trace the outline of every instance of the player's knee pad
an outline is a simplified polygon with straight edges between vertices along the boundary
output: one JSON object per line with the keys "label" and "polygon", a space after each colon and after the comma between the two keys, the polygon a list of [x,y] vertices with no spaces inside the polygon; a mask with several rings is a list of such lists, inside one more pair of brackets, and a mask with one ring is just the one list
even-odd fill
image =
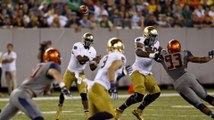
{"label": "player's knee pad", "polygon": [[154,101],[156,99],[160,96],[160,92],[152,94],[150,94],[146,95],[144,99],[144,104],[147,105]]}
{"label": "player's knee pad", "polygon": [[139,93],[135,93],[129,97],[126,102],[126,103],[128,106],[138,102],[141,102],[143,99],[144,95]]}
{"label": "player's knee pad", "polygon": [[34,120],[43,120],[45,119],[41,116],[39,116],[33,119]]}
{"label": "player's knee pad", "polygon": [[139,93],[134,93],[133,95],[133,99],[137,102],[141,102],[143,99],[144,95]]}
{"label": "player's knee pad", "polygon": [[80,94],[82,101],[87,101],[88,100],[87,95],[86,93],[80,93]]}
{"label": "player's knee pad", "polygon": [[205,99],[205,101],[206,101],[212,105],[214,105],[214,97],[213,97],[209,95],[207,95]]}

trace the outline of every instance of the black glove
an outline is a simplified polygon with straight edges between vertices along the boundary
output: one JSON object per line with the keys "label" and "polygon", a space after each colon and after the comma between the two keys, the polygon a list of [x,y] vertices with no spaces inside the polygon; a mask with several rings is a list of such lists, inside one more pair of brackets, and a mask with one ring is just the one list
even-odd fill
{"label": "black glove", "polygon": [[116,86],[114,82],[115,81],[111,81],[110,83],[110,87],[109,92],[112,99],[118,99],[118,94]]}
{"label": "black glove", "polygon": [[144,41],[144,45],[146,46],[150,46],[150,41],[147,37]]}
{"label": "black glove", "polygon": [[130,74],[133,70],[132,66],[128,65],[125,67],[128,74],[129,76]]}
{"label": "black glove", "polygon": [[214,50],[212,50],[208,52],[208,56],[212,58],[214,57]]}
{"label": "black glove", "polygon": [[162,59],[162,57],[160,53],[156,53],[154,59],[156,61],[161,61]]}
{"label": "black glove", "polygon": [[65,95],[70,97],[71,95],[69,90],[64,86],[65,87],[61,88],[61,92]]}

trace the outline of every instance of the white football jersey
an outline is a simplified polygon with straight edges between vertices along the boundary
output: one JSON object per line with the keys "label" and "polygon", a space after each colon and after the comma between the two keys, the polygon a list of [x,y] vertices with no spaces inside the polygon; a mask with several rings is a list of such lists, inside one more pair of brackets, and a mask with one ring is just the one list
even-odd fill
{"label": "white football jersey", "polygon": [[[151,71],[152,67],[152,63],[153,59],[151,58],[144,57],[140,57],[136,55],[135,56],[135,61],[133,65],[132,66],[133,70],[132,72],[136,71],[137,70],[142,74],[146,75],[151,74],[153,73]],[[144,44],[145,38],[143,37],[137,37],[135,40],[135,44],[140,43]],[[153,44],[155,45],[150,46],[152,47],[152,50],[157,51],[160,46],[160,45],[159,41],[157,41]],[[145,47],[143,47],[142,50],[146,52]]]}
{"label": "white football jersey", "polygon": [[89,59],[90,61],[94,60],[92,59],[96,57],[96,50],[92,46],[88,49],[84,47],[84,45],[80,42],[78,42],[74,44],[72,49],[71,52],[71,56],[70,61],[68,66],[68,70],[71,72],[83,72],[86,67],[86,66],[89,62],[89,61],[84,64],[83,65],[79,64],[78,60],[75,58],[79,55],[84,56],[84,55],[90,58]]}
{"label": "white football jersey", "polygon": [[99,69],[95,77],[94,82],[98,83],[105,87],[108,91],[110,88],[110,83],[108,77],[108,69],[111,65],[113,61],[118,60],[122,60],[124,62],[124,66],[119,69],[116,71],[114,80],[116,81],[116,78],[120,75],[122,74],[124,67],[126,63],[126,58],[122,53],[118,52],[113,52],[111,53],[110,53],[104,56],[101,60],[99,64]]}

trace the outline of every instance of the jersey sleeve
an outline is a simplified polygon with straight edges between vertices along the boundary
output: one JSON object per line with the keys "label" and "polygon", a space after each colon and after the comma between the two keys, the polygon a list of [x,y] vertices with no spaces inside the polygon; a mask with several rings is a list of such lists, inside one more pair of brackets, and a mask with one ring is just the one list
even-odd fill
{"label": "jersey sleeve", "polygon": [[54,69],[61,73],[61,69],[59,65],[55,63],[51,63],[49,69]]}
{"label": "jersey sleeve", "polygon": [[144,44],[144,42],[145,38],[143,37],[138,37],[136,38],[135,38],[134,42],[136,43],[134,44],[140,43]]}
{"label": "jersey sleeve", "polygon": [[92,60],[96,57],[97,54],[95,49],[93,47],[92,53],[91,53],[89,58]]}
{"label": "jersey sleeve", "polygon": [[194,55],[190,52],[192,51],[187,50],[184,50],[185,53],[186,51],[187,57],[192,56]]}
{"label": "jersey sleeve", "polygon": [[79,44],[75,43],[73,46],[72,51],[71,51],[74,56],[82,55],[81,54],[81,49]]}
{"label": "jersey sleeve", "polygon": [[156,41],[155,45],[154,43],[154,48],[158,50],[160,46],[160,42],[158,41]]}

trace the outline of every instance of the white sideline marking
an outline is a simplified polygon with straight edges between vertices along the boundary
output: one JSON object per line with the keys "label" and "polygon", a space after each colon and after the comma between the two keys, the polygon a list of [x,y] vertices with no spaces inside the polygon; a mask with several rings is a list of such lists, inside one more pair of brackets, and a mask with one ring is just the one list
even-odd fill
{"label": "white sideline marking", "polygon": [[[170,107],[174,108],[194,108],[194,106],[188,105],[174,105]],[[210,105],[209,105],[206,107],[214,107]]]}
{"label": "white sideline marking", "polygon": [[[41,97],[34,98],[32,99],[36,101],[49,100],[57,100],[60,98],[58,96],[56,97],[57,96],[53,97],[48,97],[45,96]],[[164,97],[168,97],[181,96],[177,93],[163,93],[159,96]],[[132,94],[127,94],[125,95],[119,95],[119,98],[127,98]],[[80,99],[80,96],[74,96],[72,97],[66,97],[66,99]],[[10,98],[0,98],[0,102],[7,102],[9,99]],[[214,92],[210,92],[207,94],[211,95],[214,95]]]}
{"label": "white sideline marking", "polygon": [[[56,111],[44,111],[41,113],[46,114],[56,114]],[[62,111],[62,113],[71,113],[75,111],[73,111]],[[19,113],[18,111],[18,115],[24,114],[24,113],[20,111]]]}

